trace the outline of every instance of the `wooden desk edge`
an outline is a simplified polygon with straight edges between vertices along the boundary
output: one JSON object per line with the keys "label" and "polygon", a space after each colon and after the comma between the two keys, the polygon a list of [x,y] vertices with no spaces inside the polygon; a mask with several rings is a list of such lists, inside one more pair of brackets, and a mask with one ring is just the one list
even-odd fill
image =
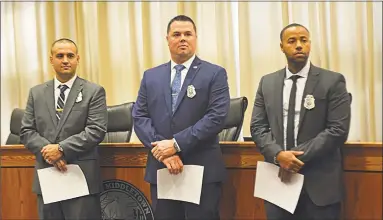
{"label": "wooden desk edge", "polygon": [[[131,142],[127,143],[101,143],[100,146],[102,148],[110,147],[113,148],[143,148],[143,147],[142,143],[138,142]],[[344,146],[346,148],[364,147],[371,148],[382,148],[382,142],[346,142]],[[220,142],[221,147],[225,148],[226,147],[248,148],[256,148],[256,144],[252,142],[237,142],[234,141],[230,142]],[[0,151],[7,150],[16,150],[25,149],[23,145],[3,145],[0,147]]]}
{"label": "wooden desk edge", "polygon": [[[352,142],[344,144],[343,153],[344,157],[343,166],[344,170],[352,171],[375,172],[382,172],[383,168],[382,157],[383,153],[381,143],[367,142]],[[99,150],[103,159],[102,166],[123,167],[145,167],[147,154],[148,149],[143,147],[141,143],[114,143],[112,144],[101,144]],[[226,165],[231,168],[252,169],[256,169],[257,162],[264,159],[253,142],[221,142],[221,146]],[[34,166],[34,155],[22,145],[8,145],[0,147],[0,152],[1,158],[0,163],[0,167],[17,167]]]}

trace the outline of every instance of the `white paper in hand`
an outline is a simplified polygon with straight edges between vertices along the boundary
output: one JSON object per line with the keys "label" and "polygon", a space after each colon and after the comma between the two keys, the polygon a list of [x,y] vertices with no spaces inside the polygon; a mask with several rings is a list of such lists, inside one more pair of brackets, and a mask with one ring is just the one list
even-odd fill
{"label": "white paper in hand", "polygon": [[44,204],[47,204],[70,199],[87,195],[89,195],[89,191],[87,183],[84,175],[81,169],[78,165],[70,164],[72,165],[67,165],[67,172],[60,172],[57,168],[53,167],[41,169],[37,170],[39,180],[43,198]]}
{"label": "white paper in hand", "polygon": [[303,185],[304,179],[304,175],[296,173],[292,175],[290,181],[287,183],[283,183],[278,176],[279,167],[273,164],[261,161],[257,161],[257,165],[256,178],[255,183],[254,196],[265,200],[278,206],[293,214],[296,208],[300,195]]}
{"label": "white paper in hand", "polygon": [[175,175],[170,174],[168,168],[157,170],[157,193],[158,199],[165,199],[183,201],[198,204],[200,203],[200,198],[201,194],[203,177],[204,167],[196,165],[184,165],[182,173]]}

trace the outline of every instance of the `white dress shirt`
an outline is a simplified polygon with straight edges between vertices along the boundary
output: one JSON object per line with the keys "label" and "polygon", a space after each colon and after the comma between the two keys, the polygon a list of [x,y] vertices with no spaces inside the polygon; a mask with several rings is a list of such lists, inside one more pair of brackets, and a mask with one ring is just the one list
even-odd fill
{"label": "white dress shirt", "polygon": [[[302,70],[295,74],[291,73],[286,65],[286,76],[284,81],[283,96],[283,117],[284,139],[284,148],[286,151],[287,137],[287,126],[288,116],[289,102],[290,94],[293,82],[290,78],[290,77],[294,75],[297,75],[302,76],[297,79],[296,101],[295,104],[294,131],[294,136],[295,146],[297,146],[297,139],[299,124],[301,105],[304,90],[308,75],[310,67],[310,61],[308,60],[306,64],[302,69]],[[289,146],[290,148],[293,146]]]}
{"label": "white dress shirt", "polygon": [[[187,73],[190,68],[191,65],[195,58],[195,53],[190,59],[181,64],[182,65],[186,66],[185,67],[181,72],[181,89],[183,84],[183,83],[186,77]],[[176,74],[176,69],[174,67],[180,64],[175,63],[172,59],[171,61],[171,79],[170,86],[171,86]],[[172,139],[174,140],[176,147],[177,151],[181,151],[181,150],[175,138]]]}
{"label": "white dress shirt", "polygon": [[77,78],[77,75],[74,75],[70,80],[64,83],[61,83],[55,76],[54,81],[54,85],[55,91],[54,89],[55,97],[55,108],[57,108],[57,102],[60,95],[60,92],[59,85],[64,85],[64,84],[68,86],[68,90],[67,88],[64,93],[65,95],[64,106],[65,104],[67,99],[70,91],[76,78]]}
{"label": "white dress shirt", "polygon": [[[190,68],[191,65],[195,58],[195,55],[193,55],[190,59],[186,61],[182,64],[180,64],[185,66],[185,67],[181,72],[181,89],[183,84],[185,78],[186,78],[187,73]],[[176,69],[174,67],[177,65],[179,65],[172,60],[171,61],[171,80],[170,85],[172,85],[172,83],[175,77],[176,73]]]}

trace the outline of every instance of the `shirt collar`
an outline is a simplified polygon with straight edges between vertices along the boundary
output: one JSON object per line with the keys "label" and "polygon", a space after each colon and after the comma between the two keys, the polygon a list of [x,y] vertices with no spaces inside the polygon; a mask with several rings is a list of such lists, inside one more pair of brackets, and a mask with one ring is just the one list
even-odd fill
{"label": "shirt collar", "polygon": [[[189,70],[190,67],[195,58],[195,53],[191,58],[183,63],[181,64],[184,65],[186,70]],[[179,65],[172,60],[171,61],[171,70],[173,70],[173,68],[177,65]]]}
{"label": "shirt collar", "polygon": [[309,60],[307,60],[307,62],[305,66],[297,73],[295,74],[291,73],[289,69],[288,70],[288,66],[286,66],[286,78],[284,79],[288,79],[293,75],[298,75],[304,78],[307,78],[308,76],[308,75],[310,68],[310,64],[311,64]]}
{"label": "shirt collar", "polygon": [[64,86],[64,84],[68,86],[69,89],[71,89],[75,80],[77,77],[76,73],[70,80],[64,83],[62,83],[56,78],[58,77],[55,77],[54,82],[55,88],[58,88],[58,86],[63,84]]}

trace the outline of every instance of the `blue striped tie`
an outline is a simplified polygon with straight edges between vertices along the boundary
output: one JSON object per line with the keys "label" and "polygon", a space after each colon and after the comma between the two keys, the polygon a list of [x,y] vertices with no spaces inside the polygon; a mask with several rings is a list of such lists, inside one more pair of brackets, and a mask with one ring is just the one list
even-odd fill
{"label": "blue striped tie", "polygon": [[64,84],[65,85],[59,85],[58,87],[60,90],[60,94],[57,100],[56,114],[57,120],[58,121],[59,121],[62,115],[63,110],[64,108],[65,98],[65,94],[64,92],[69,88],[68,86]]}
{"label": "blue striped tie", "polygon": [[177,65],[174,67],[176,70],[176,74],[172,83],[172,88],[171,86],[172,92],[172,112],[174,113],[178,96],[181,89],[181,71],[186,67],[183,65]]}

